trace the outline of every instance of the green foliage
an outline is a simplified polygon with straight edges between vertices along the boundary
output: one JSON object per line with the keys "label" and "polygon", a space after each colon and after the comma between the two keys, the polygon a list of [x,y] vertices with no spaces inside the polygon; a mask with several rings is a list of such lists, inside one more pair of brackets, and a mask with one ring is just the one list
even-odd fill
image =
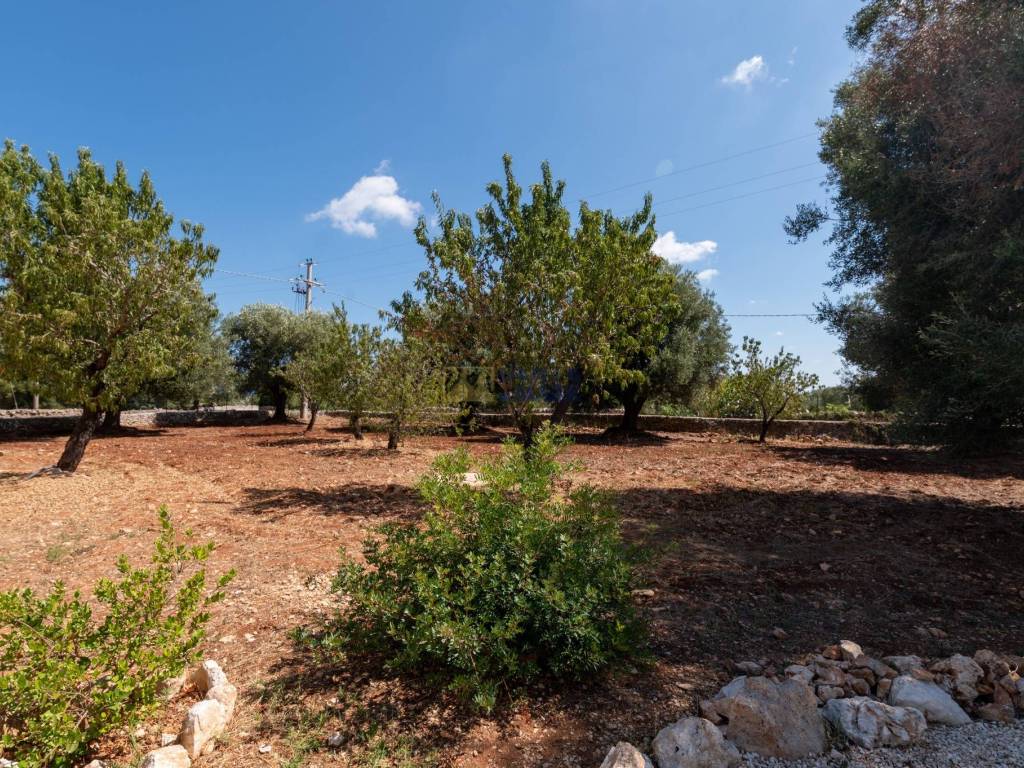
{"label": "green foliage", "polygon": [[415,302],[409,294],[394,304],[403,336],[425,338],[461,364],[494,372],[495,383],[523,435],[529,439],[535,424],[535,406],[546,398],[555,399],[553,422],[563,417],[576,393],[574,384],[581,376],[593,381],[626,383],[642,379],[642,373],[625,365],[635,355],[653,355],[658,342],[664,337],[672,288],[671,278],[661,269],[662,261],[649,250],[656,237],[649,195],[639,213],[622,219],[582,204],[576,229],[563,202],[564,182],[554,182],[549,165],[543,163],[541,181],[531,186],[529,201],[512,173],[511,157],[504,156],[505,183],[492,182],[487,188],[491,201],[472,216],[444,209],[436,196],[440,234],[432,239],[425,219],[421,219],[415,233],[429,260],[416,285],[423,291],[423,302]]}
{"label": "green foliage", "polygon": [[228,339],[240,380],[239,385],[243,392],[268,398],[275,407],[274,419],[285,420],[288,394],[295,387],[289,375],[289,367],[295,358],[308,346],[315,343],[314,339],[327,323],[326,316],[320,313],[309,316],[299,315],[279,306],[258,303],[245,306],[236,314],[226,317],[222,324],[222,333]]}
{"label": "green foliage", "polygon": [[671,311],[665,334],[653,354],[643,351],[634,352],[627,360],[627,367],[643,374],[624,384],[612,382],[607,389],[624,405],[625,413],[622,428],[628,431],[637,428],[636,419],[648,399],[656,399],[660,407],[671,406],[691,409],[698,397],[715,385],[725,372],[732,346],[729,340],[729,326],[712,294],[701,289],[694,274],[677,266],[665,265],[664,269],[672,278],[672,298],[667,304]]}
{"label": "green foliage", "polygon": [[364,545],[365,566],[346,558],[334,584],[345,606],[323,641],[327,650],[345,653],[373,651],[383,654],[388,670],[434,673],[485,710],[494,707],[500,692],[542,674],[576,677],[590,674],[639,648],[640,633],[630,593],[634,567],[618,532],[618,518],[611,497],[588,486],[566,488],[563,479],[568,466],[557,461],[563,442],[553,427],[542,428],[531,451],[508,441],[500,457],[480,467],[478,487],[463,481],[472,464],[465,449],[439,457],[420,485],[421,496],[431,505],[421,525],[388,525]]}
{"label": "green foliage", "polygon": [[425,344],[415,339],[404,341],[388,339],[379,343],[374,369],[373,397],[377,407],[388,412],[388,449],[397,449],[404,429],[426,416],[429,410],[442,404],[445,399],[445,378]]}
{"label": "green foliage", "polygon": [[288,367],[288,376],[309,400],[314,410],[325,408],[345,408],[358,419],[368,408],[375,394],[375,379],[374,370],[380,345],[381,334],[380,329],[363,324],[350,324],[343,308],[335,307],[334,311],[318,329],[313,332],[308,343]]}
{"label": "green foliage", "polygon": [[857,13],[847,32],[851,45],[864,52],[861,65],[836,90],[834,113],[822,123],[820,158],[829,168],[830,208],[805,204],[786,223],[787,232],[797,241],[831,222],[833,285],[841,295],[819,306],[821,317],[842,340],[841,352],[852,367],[851,382],[873,407],[894,407],[921,440],[935,439],[962,447],[989,446],[1013,432],[1004,428],[1024,425],[1024,317],[1020,298],[1024,293],[1024,120],[1024,8],[1018,0],[924,0],[912,3],[871,0]]}
{"label": "green foliage", "polygon": [[178,675],[195,656],[210,616],[208,608],[222,598],[233,571],[220,578],[212,591],[206,588],[206,571],[201,565],[213,550],[213,544],[189,545],[178,540],[165,506],[159,512],[161,529],[150,568],[133,568],[124,556],[117,563],[118,579],[101,579],[93,594],[102,618],[94,616],[93,607],[76,592],[69,596],[61,581],[43,598],[28,589],[0,593],[0,753],[11,755],[22,767],[76,765],[94,740],[114,730],[135,725],[155,707],[160,682]]}
{"label": "green foliage", "polygon": [[708,411],[714,415],[759,418],[761,422],[760,441],[764,442],[771,425],[776,418],[796,415],[801,409],[803,395],[818,384],[818,377],[798,370],[800,358],[781,349],[775,356],[761,356],[761,342],[744,336],[741,355],[734,358],[731,372],[708,397]]}
{"label": "green foliage", "polygon": [[[51,157],[49,170],[40,166],[25,147],[17,150],[9,140],[0,156],[0,342],[9,378],[38,381],[59,401],[84,407],[80,435],[72,437],[59,466],[73,472],[102,410],[116,408],[148,381],[174,374],[176,360],[190,347],[192,310],[203,294],[199,281],[210,273],[219,252],[202,242],[203,227],[182,221],[180,237],[172,237],[173,216],[166,212],[147,173],[133,186],[120,162],[110,179],[86,150],[79,151],[77,167],[65,176],[56,157]],[[68,452],[77,440],[77,456]]]}

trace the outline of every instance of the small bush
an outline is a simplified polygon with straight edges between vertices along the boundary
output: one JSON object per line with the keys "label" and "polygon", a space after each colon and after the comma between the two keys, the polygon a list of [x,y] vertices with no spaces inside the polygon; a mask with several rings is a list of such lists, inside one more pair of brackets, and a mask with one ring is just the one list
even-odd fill
{"label": "small bush", "polygon": [[500,689],[541,675],[578,676],[595,671],[638,648],[639,633],[631,596],[634,564],[618,532],[618,516],[609,496],[585,485],[563,492],[562,478],[569,467],[556,460],[564,442],[553,429],[546,427],[528,452],[509,441],[498,459],[481,467],[478,484],[466,484],[465,475],[472,467],[466,450],[440,456],[420,484],[420,494],[431,505],[421,526],[386,525],[363,546],[367,567],[346,558],[334,586],[345,602],[339,618],[321,639],[332,651],[382,651],[389,669],[425,671],[443,676],[453,688],[484,709],[493,709]]}
{"label": "small bush", "polygon": [[205,570],[200,565],[214,549],[213,543],[195,546],[179,543],[166,507],[159,510],[161,528],[150,568],[133,569],[123,556],[117,563],[119,580],[101,579],[94,591],[95,602],[101,606],[102,620],[94,617],[92,608],[77,591],[69,597],[63,583],[57,582],[47,597],[38,597],[29,589],[0,593],[0,753],[18,761],[22,768],[37,766],[71,766],[87,752],[91,742],[116,729],[135,725],[156,705],[159,683],[182,673],[186,664],[193,660],[210,616],[207,607],[220,600],[233,572],[221,576],[213,590],[207,590]]}

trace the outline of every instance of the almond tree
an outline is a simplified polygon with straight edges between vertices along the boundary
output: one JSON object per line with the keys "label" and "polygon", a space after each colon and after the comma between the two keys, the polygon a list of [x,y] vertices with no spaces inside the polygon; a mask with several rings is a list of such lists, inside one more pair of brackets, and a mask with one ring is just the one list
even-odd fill
{"label": "almond tree", "polygon": [[65,175],[56,156],[51,156],[48,169],[40,165],[25,147],[18,149],[8,140],[0,157],[0,341],[9,365],[24,379],[39,381],[57,399],[83,409],[56,467],[72,473],[78,466],[105,409],[117,407],[145,383],[174,373],[174,363],[190,345],[189,320],[202,278],[211,273],[218,250],[202,242],[203,227],[182,220],[178,237],[172,236],[174,220],[156,194],[148,172],[133,187],[121,162],[110,178],[87,150],[79,150],[77,167]]}
{"label": "almond tree", "polygon": [[641,211],[623,220],[581,204],[577,227],[563,203],[564,181],[555,182],[547,162],[542,165],[542,181],[531,186],[528,200],[513,174],[510,156],[504,156],[505,183],[493,182],[486,187],[492,201],[477,211],[475,218],[446,209],[435,195],[440,233],[432,238],[425,219],[421,219],[415,233],[429,260],[416,285],[423,293],[422,303],[405,296],[394,308],[406,314],[398,323],[404,334],[426,338],[443,349],[465,351],[469,356],[458,361],[492,371],[497,389],[527,443],[537,425],[536,406],[545,401],[553,402],[551,421],[557,424],[566,414],[583,380],[629,382],[643,377],[642,372],[626,367],[627,358],[644,350],[652,354],[665,331],[673,281],[661,270],[662,261],[649,250],[656,236],[649,195]]}

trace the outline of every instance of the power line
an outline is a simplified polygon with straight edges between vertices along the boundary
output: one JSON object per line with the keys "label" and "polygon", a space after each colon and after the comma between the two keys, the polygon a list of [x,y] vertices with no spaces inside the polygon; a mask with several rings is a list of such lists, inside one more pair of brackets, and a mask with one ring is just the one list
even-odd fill
{"label": "power line", "polygon": [[292,283],[292,279],[274,277],[266,275],[229,270],[221,268],[214,268],[214,271],[223,274],[277,282]]}
{"label": "power line", "polygon": [[743,313],[737,314],[723,314],[724,317],[760,318],[775,317],[800,317],[807,318],[816,317],[817,315],[813,313],[751,313],[747,314]]}
{"label": "power line", "polygon": [[656,181],[696,170],[777,147],[797,142],[818,135],[812,132],[789,139],[761,146],[704,162],[696,164],[658,176],[651,177],[626,184],[617,187],[586,195],[586,197],[596,197]]}
{"label": "power line", "polygon": [[807,163],[794,166],[776,171],[755,176],[718,186],[692,192],[682,195],[655,201],[654,206],[689,198],[716,191],[742,185],[743,184],[813,166],[818,166],[818,161]]}
{"label": "power line", "polygon": [[826,176],[818,176],[805,178],[792,182],[771,187],[699,205],[664,213],[657,214],[662,217],[675,215],[718,205],[786,188],[813,181],[825,180]]}

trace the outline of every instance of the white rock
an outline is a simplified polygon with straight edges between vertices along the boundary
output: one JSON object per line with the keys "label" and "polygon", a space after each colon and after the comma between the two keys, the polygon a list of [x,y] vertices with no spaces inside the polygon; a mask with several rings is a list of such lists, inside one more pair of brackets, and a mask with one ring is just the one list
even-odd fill
{"label": "white rock", "polygon": [[723,688],[712,700],[715,710],[728,721],[727,739],[742,750],[770,757],[795,758],[820,754],[825,749],[825,732],[823,722],[818,712],[817,699],[809,686],[792,678],[780,683],[764,677],[739,677]]}
{"label": "white rock", "polygon": [[206,699],[216,701],[220,703],[224,706],[227,722],[232,719],[238,694],[237,689],[233,684],[225,682],[211,688],[206,695]]}
{"label": "white rock", "polygon": [[842,640],[838,645],[844,661],[852,661],[858,657],[864,655],[862,647],[858,644],[849,640]]}
{"label": "white rock", "polygon": [[784,673],[787,678],[792,678],[809,685],[814,680],[814,672],[811,668],[804,665],[794,664],[786,667]]}
{"label": "white rock", "polygon": [[160,735],[160,743],[161,747],[168,746],[177,743],[177,734],[169,733],[165,732]]}
{"label": "white rock", "polygon": [[827,701],[821,715],[836,726],[851,742],[867,749],[873,749],[885,746],[905,746],[919,739],[927,727],[925,716],[917,709],[906,707],[894,707],[867,697],[855,697]]}
{"label": "white rock", "polygon": [[599,768],[653,768],[651,761],[632,745],[626,742],[620,742],[610,749]]}
{"label": "white rock", "polygon": [[207,699],[195,704],[191,707],[185,717],[179,736],[179,741],[191,759],[197,759],[200,755],[209,753],[215,744],[215,740],[224,730],[227,720],[227,715],[224,706],[218,701]]}
{"label": "white rock", "polygon": [[101,761],[96,758],[89,763],[84,766],[84,768],[105,768],[105,764]]}
{"label": "white rock", "polygon": [[339,731],[335,731],[327,736],[327,745],[332,748],[337,748],[342,746],[345,741],[344,735]]}
{"label": "white rock", "polygon": [[180,745],[166,746],[148,753],[141,764],[141,768],[190,768],[191,760],[185,748]]}
{"label": "white rock", "polygon": [[657,734],[652,743],[653,754],[659,768],[731,768],[740,764],[741,757],[739,751],[734,745],[725,740],[720,730],[712,723],[706,719],[694,717],[686,717],[664,728]]}
{"label": "white rock", "polygon": [[928,722],[952,725],[963,725],[970,722],[970,716],[953,700],[951,696],[934,683],[915,679],[907,675],[902,675],[893,681],[889,694],[889,703],[894,706],[914,708],[923,713]]}
{"label": "white rock", "polygon": [[984,669],[973,659],[960,654],[955,654],[949,658],[938,661],[931,665],[930,670],[940,676],[939,681],[940,686],[962,703],[971,703],[978,697],[977,684],[984,677]]}
{"label": "white rock", "polygon": [[910,656],[890,656],[884,658],[884,662],[898,671],[901,675],[910,675],[915,669],[924,669],[924,661],[918,656],[908,655]]}
{"label": "white rock", "polygon": [[156,693],[157,697],[163,700],[169,700],[178,694],[181,690],[186,680],[186,672],[184,671],[179,675],[172,678],[168,678],[160,682],[157,687]]}
{"label": "white rock", "polygon": [[190,678],[190,682],[204,695],[212,688],[228,682],[227,676],[217,662],[213,660],[206,660],[192,671]]}

